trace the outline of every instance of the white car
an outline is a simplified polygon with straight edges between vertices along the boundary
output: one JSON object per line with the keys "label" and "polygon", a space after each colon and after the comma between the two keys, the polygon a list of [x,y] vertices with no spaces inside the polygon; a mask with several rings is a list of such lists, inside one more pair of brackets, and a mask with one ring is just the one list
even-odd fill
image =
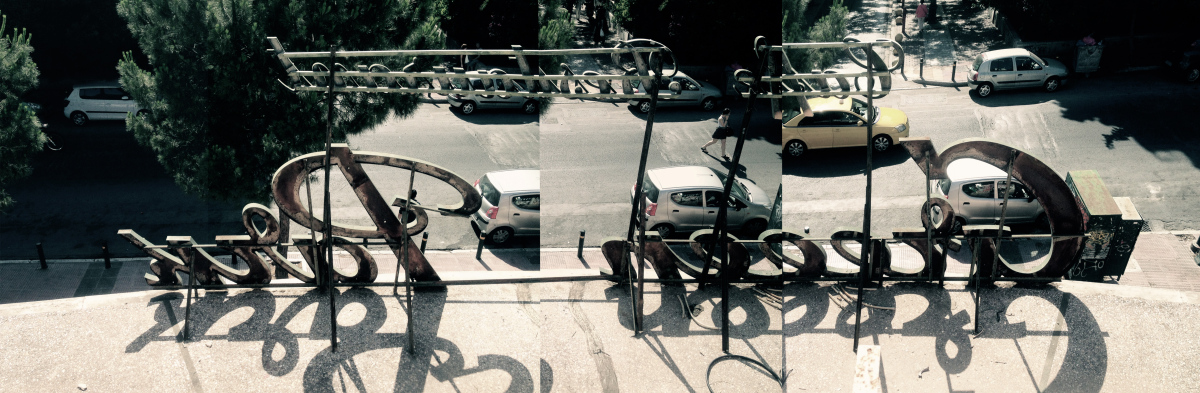
{"label": "white car", "polygon": [[[452,94],[447,97],[451,106],[458,109],[463,115],[471,115],[478,109],[498,108],[503,109],[519,109],[526,114],[538,114],[540,104],[534,97],[505,95],[503,85],[504,81],[500,79],[492,79],[493,86],[499,86],[499,93],[494,90],[486,92],[492,94],[485,94],[485,86],[483,79],[469,77],[468,81],[472,91],[464,94]],[[512,85],[515,91],[522,92],[527,90],[515,81]]]}
{"label": "white car", "polygon": [[1055,92],[1066,83],[1069,74],[1065,64],[1053,59],[1043,59],[1023,48],[1013,48],[986,52],[977,56],[970,70],[968,82],[971,89],[981,98],[988,97],[996,90],[1002,90],[1024,88],[1041,88],[1048,92]]}
{"label": "white car", "polygon": [[[720,89],[713,85],[700,82],[681,72],[676,72],[673,77],[668,74],[658,78],[659,86],[658,106],[662,107],[671,106],[690,106],[697,107],[705,111],[710,111],[715,109],[722,96]],[[646,99],[634,99],[628,103],[642,114],[649,113],[650,109],[650,101]],[[642,80],[634,80],[630,82],[634,89],[634,93],[643,93]],[[680,92],[676,93],[671,90],[669,85],[674,82],[679,82]]]}
{"label": "white car", "polygon": [[[964,158],[953,161],[947,168],[947,179],[937,180],[937,189],[941,197],[946,199],[956,212],[951,233],[959,233],[964,225],[994,225],[999,223],[1001,209],[1005,211],[1005,225],[1032,223],[1039,227],[1045,226],[1047,218],[1045,212],[1032,191],[1014,178],[1012,186],[1005,187],[1007,173],[987,163],[975,159]],[[996,191],[1008,189],[1008,209],[1003,209],[1005,197],[1003,193]],[[935,217],[940,214],[940,207],[934,206],[932,212]],[[940,217],[932,220],[939,223]]]}
{"label": "white car", "polygon": [[492,172],[486,174],[475,182],[474,188],[481,194],[483,203],[478,211],[473,214],[471,224],[475,230],[484,235],[493,243],[498,245],[508,243],[515,236],[540,236],[540,170],[532,169],[518,169]]}
{"label": "white car", "polygon": [[[742,230],[752,236],[757,236],[768,227],[772,202],[764,191],[749,179],[737,178],[731,191],[733,198],[727,199],[722,196],[726,174],[709,167],[699,166],[679,166],[647,170],[643,183],[643,191],[646,198],[645,205],[646,225],[650,230],[658,232],[665,238],[681,232],[690,232],[714,227],[721,201],[727,201],[727,229]],[[631,199],[635,196],[631,187]]]}
{"label": "white car", "polygon": [[137,103],[121,87],[118,82],[102,82],[74,86],[67,98],[64,113],[75,125],[82,126],[92,120],[124,120],[129,113],[143,114],[148,111],[139,108]]}

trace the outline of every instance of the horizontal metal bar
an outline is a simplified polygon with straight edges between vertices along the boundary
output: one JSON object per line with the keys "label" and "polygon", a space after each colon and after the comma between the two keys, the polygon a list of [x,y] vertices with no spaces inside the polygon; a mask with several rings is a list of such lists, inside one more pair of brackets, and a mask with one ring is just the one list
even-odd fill
{"label": "horizontal metal bar", "polygon": [[[333,56],[346,58],[357,57],[384,57],[407,56],[443,56],[466,55],[502,55],[549,56],[568,55],[645,53],[669,51],[669,49],[661,47],[627,47],[623,48],[559,49],[534,49],[530,50],[494,49],[465,50],[459,49],[393,50],[359,51],[336,51]],[[285,52],[277,55],[282,57],[294,59],[301,58],[330,58],[331,52]]]}
{"label": "horizontal metal bar", "polygon": [[[522,278],[463,280],[445,280],[428,282],[424,281],[414,282],[401,282],[397,284],[389,282],[355,283],[339,283],[333,285],[336,287],[408,287],[439,287],[465,285],[480,285],[503,284],[564,282],[611,280],[619,280],[621,276],[607,275],[602,274],[595,276],[534,277]],[[277,284],[252,284],[230,285],[197,285],[192,288],[209,290],[216,289],[263,288],[295,288],[310,287],[315,288],[319,286],[311,283],[279,283]],[[172,290],[187,289],[187,285],[173,285],[169,286],[156,286],[152,289]]]}
{"label": "horizontal metal bar", "polygon": [[[650,99],[649,94],[641,93],[624,94],[620,93],[587,93],[533,92],[482,91],[478,90],[469,91],[465,90],[454,90],[407,88],[378,88],[356,87],[336,87],[332,90],[337,92],[358,93],[395,93],[426,94],[430,93],[446,95],[450,94],[469,95],[494,95],[536,97],[573,98],[588,99]],[[305,86],[292,88],[297,91],[305,91],[326,92],[328,87]],[[664,96],[660,92],[660,97]]]}
{"label": "horizontal metal bar", "polygon": [[842,49],[849,48],[862,48],[874,46],[893,46],[894,41],[869,41],[865,42],[855,42],[813,43],[784,43],[780,45],[776,45],[768,46],[768,49],[774,51],[781,51],[785,49],[810,49],[833,48],[838,48]]}
{"label": "horizontal metal bar", "polygon": [[[535,75],[513,74],[499,74],[443,72],[424,71],[420,72],[366,72],[346,70],[336,72],[334,77],[381,78],[422,78],[431,79],[444,78],[459,79],[464,78],[487,79],[549,81],[568,80],[589,81],[612,80],[640,80],[654,78],[649,75],[615,75],[609,74],[587,75],[576,74],[572,75]],[[289,75],[295,75],[307,77],[329,77],[329,71],[298,70],[290,72]]]}

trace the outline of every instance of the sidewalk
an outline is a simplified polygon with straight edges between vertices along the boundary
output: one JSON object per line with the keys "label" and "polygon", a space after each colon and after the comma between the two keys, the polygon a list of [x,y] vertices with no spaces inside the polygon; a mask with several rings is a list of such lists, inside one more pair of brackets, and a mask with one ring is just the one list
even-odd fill
{"label": "sidewalk", "polygon": [[[40,270],[37,261],[0,261],[0,304],[40,301],[153,290],[145,281],[144,275],[149,274],[149,257],[112,259],[110,269],[105,269],[103,260],[50,260],[47,270]],[[583,258],[577,257],[577,248],[564,249],[485,249],[480,260],[475,259],[475,250],[429,251],[425,254],[438,273],[457,272],[478,274],[480,278],[511,273],[549,273],[553,271],[587,271],[595,273],[608,265],[598,248],[583,248]],[[1195,241],[1195,234],[1176,234],[1165,232],[1141,233],[1125,275],[1118,282],[1108,282],[1123,286],[1168,289],[1200,292],[1200,271],[1188,246]],[[971,254],[966,246],[958,252],[951,254],[947,274],[951,276],[967,276]],[[394,277],[396,270],[396,257],[387,251],[372,251],[382,283],[384,277]],[[827,250],[830,269],[855,269],[831,251]],[[337,267],[354,270],[348,254],[336,253]],[[900,263],[902,252],[911,251],[901,246],[893,246],[894,264]],[[303,257],[293,250],[288,256],[291,261],[302,261]],[[229,264],[229,256],[221,256],[218,260]],[[237,267],[245,268],[244,260]]]}

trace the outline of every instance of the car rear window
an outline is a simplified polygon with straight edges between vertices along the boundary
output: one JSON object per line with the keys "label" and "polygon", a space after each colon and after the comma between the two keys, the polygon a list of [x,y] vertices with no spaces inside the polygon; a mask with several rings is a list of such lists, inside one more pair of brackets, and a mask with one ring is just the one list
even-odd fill
{"label": "car rear window", "polygon": [[480,179],[479,185],[481,196],[493,206],[498,206],[500,199],[500,193],[490,181],[486,175]]}
{"label": "car rear window", "polygon": [[657,203],[659,196],[659,189],[648,176],[644,180],[642,188],[645,194],[651,203]]}
{"label": "car rear window", "polygon": [[948,195],[951,188],[952,181],[948,179],[943,179],[938,181],[938,185],[943,195]]}
{"label": "car rear window", "polygon": [[971,69],[974,71],[978,72],[983,62],[983,57],[982,55],[978,55],[975,59]]}

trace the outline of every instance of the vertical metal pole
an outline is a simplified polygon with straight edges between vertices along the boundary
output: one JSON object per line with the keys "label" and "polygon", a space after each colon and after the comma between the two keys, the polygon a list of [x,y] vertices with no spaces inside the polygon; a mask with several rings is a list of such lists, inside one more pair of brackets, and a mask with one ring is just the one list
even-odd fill
{"label": "vertical metal pole", "polygon": [[754,103],[757,98],[758,87],[769,62],[769,48],[765,47],[766,43],[765,38],[759,37],[755,41],[755,45],[763,44],[753,49],[759,54],[760,63],[754,75],[754,79],[740,127],[738,131],[734,154],[723,188],[723,195],[724,201],[720,205],[713,230],[716,243],[705,264],[704,271],[700,278],[701,286],[705,282],[708,270],[711,265],[713,256],[718,255],[722,256],[721,276],[723,313],[722,324],[722,349],[728,354],[729,346],[728,305],[730,301],[728,287],[733,278],[727,276],[729,259],[726,236],[727,232],[727,218],[729,202],[732,200],[731,191],[735,181],[745,141],[745,135],[753,115]]}
{"label": "vertical metal pole", "polygon": [[[410,176],[408,190],[405,195],[411,197],[405,199],[405,203],[402,216],[400,218],[400,224],[402,228],[402,258],[398,259],[397,263],[403,265],[407,284],[411,281],[411,277],[408,256],[408,248],[410,242],[407,227],[407,218],[411,211],[413,182],[415,179],[415,166],[410,168]],[[406,336],[408,340],[407,351],[411,354],[415,354],[414,343],[414,320],[415,314],[413,309],[412,294],[412,285],[406,285],[406,298],[408,314]],[[393,289],[395,293],[395,284],[398,283],[398,278],[400,269],[396,269],[397,273]]]}
{"label": "vertical metal pole", "polygon": [[[648,114],[641,153],[639,161],[639,167],[633,195],[637,196],[637,200],[633,205],[627,235],[627,241],[633,241],[634,230],[636,221],[641,213],[644,197],[642,187],[646,169],[648,153],[653,131],[653,127],[659,93],[659,82],[662,77],[661,72],[661,59],[650,77],[650,83],[644,83],[650,96],[650,110]],[[643,291],[644,280],[643,275],[639,273],[637,293],[633,295],[631,299],[634,303],[634,312],[635,330],[640,329],[639,322],[641,318],[641,305],[639,300]],[[638,265],[639,269],[643,268],[643,253],[638,252]],[[656,54],[662,56],[662,52],[651,52],[651,58]],[[633,54],[640,59],[640,54]],[[642,239],[644,244],[644,229]],[[644,222],[640,226],[644,228]]]}
{"label": "vertical metal pole", "polygon": [[920,59],[919,74],[919,79],[925,80],[924,79],[923,74],[923,70],[925,62],[925,59],[922,57],[921,61]]}
{"label": "vertical metal pole", "polygon": [[[925,263],[930,269],[929,279],[932,280],[934,273],[933,262],[934,260],[933,255],[932,228],[934,225],[931,215],[930,220],[930,225],[926,228],[927,248],[926,260]],[[929,203],[929,209],[932,209],[934,205],[932,204],[930,185],[931,181],[930,166],[930,159],[927,155],[925,158],[926,162],[925,174],[926,182],[926,203]],[[923,214],[929,214],[928,210],[927,212],[923,212]],[[943,220],[945,215],[943,211]]]}
{"label": "vertical metal pole", "polygon": [[328,88],[327,95],[327,133],[326,137],[324,163],[323,167],[325,172],[324,191],[324,245],[327,258],[326,269],[326,287],[329,293],[330,312],[331,346],[331,352],[337,352],[337,325],[336,321],[337,311],[335,295],[335,289],[333,285],[333,247],[330,183],[332,146],[332,137],[335,95],[334,91],[335,81],[334,77],[336,66],[336,48],[331,44]]}
{"label": "vertical metal pole", "polygon": [[[1009,199],[1009,188],[1012,187],[1012,171],[1017,153],[1016,149],[1010,151],[1005,184],[1004,188],[997,187],[997,192],[1004,192],[1003,201],[1001,205],[1001,212],[994,244],[994,248],[992,263],[992,270],[989,275],[989,282],[994,282],[998,273],[999,257],[1003,235],[1003,231]],[[977,296],[976,309],[975,334],[979,331],[978,325],[979,325],[978,309],[982,299],[982,287],[976,287]],[[979,241],[979,248],[982,248],[982,237]]]}
{"label": "vertical metal pole", "polygon": [[975,291],[974,296],[975,300],[974,323],[973,333],[978,334],[979,332],[979,305],[981,297],[980,296],[980,279],[978,269],[978,263],[980,243],[980,238],[971,238],[967,241],[972,245],[972,260],[970,269],[975,285]]}
{"label": "vertical metal pole", "polygon": [[46,260],[42,243],[36,243],[39,260],[41,270],[47,270],[48,266]]}
{"label": "vertical metal pole", "polygon": [[[287,253],[287,248],[284,244],[288,242],[291,238],[290,233],[290,218],[282,213],[282,209],[280,209],[280,214],[278,215],[280,223],[280,232],[279,243],[276,250],[286,261]],[[275,270],[274,278],[279,279],[286,278],[288,274],[286,270],[281,268],[283,266],[278,263],[275,263],[277,267]]]}
{"label": "vertical metal pole", "polygon": [[873,46],[865,46],[867,57],[867,110],[868,114],[867,123],[867,139],[869,146],[867,150],[866,187],[863,228],[860,258],[861,263],[860,268],[867,269],[861,275],[856,304],[856,316],[853,351],[857,352],[860,329],[862,305],[864,293],[864,289],[869,277],[873,272],[873,258],[871,252],[873,243],[871,239],[871,215],[873,160],[873,124],[876,118],[875,110],[873,105],[874,65],[870,60],[874,52]]}
{"label": "vertical metal pole", "polygon": [[191,255],[192,250],[186,250],[185,253],[188,253],[187,264],[189,280],[187,286],[186,306],[185,311],[184,325],[183,340],[186,342],[190,340],[190,313],[192,305],[192,300],[195,282],[194,259],[194,255]]}
{"label": "vertical metal pole", "polygon": [[581,230],[580,233],[577,252],[577,258],[582,259],[582,249],[585,241],[586,231],[587,230]]}
{"label": "vertical metal pole", "polygon": [[102,242],[102,254],[103,256],[105,269],[110,269],[111,267],[110,253],[109,253],[107,241],[106,240]]}
{"label": "vertical metal pole", "polygon": [[477,260],[481,260],[481,255],[484,244],[486,237],[486,233],[481,229],[477,246],[477,250],[475,258]]}
{"label": "vertical metal pole", "polygon": [[957,61],[954,61],[952,68],[951,82],[955,82],[955,78],[957,66]]}
{"label": "vertical metal pole", "polygon": [[425,231],[422,235],[422,238],[420,246],[420,250],[422,254],[424,254],[426,249],[427,239],[428,241],[429,233]]}

